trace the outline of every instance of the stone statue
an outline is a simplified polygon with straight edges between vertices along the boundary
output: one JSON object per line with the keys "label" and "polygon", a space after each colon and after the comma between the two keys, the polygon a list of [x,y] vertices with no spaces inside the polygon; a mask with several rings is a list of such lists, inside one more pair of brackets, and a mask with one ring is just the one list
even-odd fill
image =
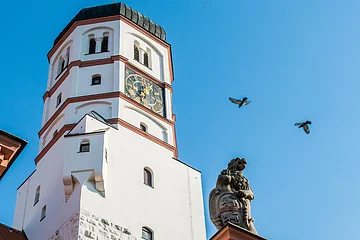
{"label": "stone statue", "polygon": [[222,171],[218,177],[216,185],[216,188],[211,191],[209,198],[210,217],[215,226],[219,230],[229,222],[230,222],[250,231],[255,234],[258,234],[253,223],[254,220],[251,216],[251,208],[250,201],[254,199],[254,194],[251,189],[247,178],[242,173],[246,166],[247,162],[245,158],[235,158],[230,161],[228,168]]}

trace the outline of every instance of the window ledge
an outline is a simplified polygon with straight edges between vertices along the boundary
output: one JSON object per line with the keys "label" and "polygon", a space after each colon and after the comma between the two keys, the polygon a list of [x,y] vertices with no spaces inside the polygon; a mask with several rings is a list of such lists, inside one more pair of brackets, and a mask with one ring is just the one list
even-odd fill
{"label": "window ledge", "polygon": [[152,68],[148,66],[145,65],[139,61],[134,58],[133,60],[145,67],[152,71]]}
{"label": "window ledge", "polygon": [[145,183],[144,184],[144,185],[153,189],[154,189],[154,186],[151,186]]}
{"label": "window ledge", "polygon": [[57,80],[62,76],[64,72],[66,72],[68,66],[69,65],[65,66],[64,70],[63,68],[62,70],[55,78],[55,80]]}
{"label": "window ledge", "polygon": [[39,201],[40,200],[36,201],[33,205],[33,206],[37,205],[37,204]]}
{"label": "window ledge", "polygon": [[110,51],[103,51],[105,52],[100,52],[90,53],[86,53],[85,56],[98,54],[105,53],[110,53]]}
{"label": "window ledge", "polygon": [[40,221],[40,222],[47,217],[45,216],[41,218]]}

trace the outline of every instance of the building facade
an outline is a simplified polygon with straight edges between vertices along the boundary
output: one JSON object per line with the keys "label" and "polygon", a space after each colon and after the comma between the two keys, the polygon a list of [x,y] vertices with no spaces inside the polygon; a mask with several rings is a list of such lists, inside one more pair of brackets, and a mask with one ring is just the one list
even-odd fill
{"label": "building facade", "polygon": [[44,104],[42,127],[39,132],[40,143],[38,155],[35,160],[37,170],[19,187],[13,225],[17,229],[23,229],[29,240],[50,239],[114,239],[199,240],[206,239],[203,200],[201,181],[201,173],[177,159],[178,155],[176,142],[175,117],[172,111],[172,93],[173,71],[171,53],[171,46],[167,43],[164,29],[140,13],[121,3],[115,3],[81,10],[57,37],[52,48],[48,54],[49,70],[46,92],[43,96]]}

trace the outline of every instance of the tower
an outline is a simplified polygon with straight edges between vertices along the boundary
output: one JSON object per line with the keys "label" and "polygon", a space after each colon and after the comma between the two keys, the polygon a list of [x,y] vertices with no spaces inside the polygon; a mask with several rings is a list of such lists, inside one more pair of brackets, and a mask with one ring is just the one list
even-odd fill
{"label": "tower", "polygon": [[42,126],[39,132],[40,143],[38,155],[35,159],[36,171],[19,187],[13,225],[18,229],[23,229],[30,240],[47,239],[145,239],[200,240],[206,238],[201,180],[201,173],[177,159],[175,123],[171,102],[173,74],[171,48],[167,42],[164,29],[137,11],[121,3],[83,9],[75,16],[54,41],[54,45],[48,54],[49,68],[47,88],[43,96],[44,104]]}

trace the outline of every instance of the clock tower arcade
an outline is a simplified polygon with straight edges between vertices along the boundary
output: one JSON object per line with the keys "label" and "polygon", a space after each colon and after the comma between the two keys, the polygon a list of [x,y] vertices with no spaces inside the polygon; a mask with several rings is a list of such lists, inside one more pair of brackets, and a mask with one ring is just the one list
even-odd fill
{"label": "clock tower arcade", "polygon": [[166,240],[206,240],[203,199],[200,172],[178,160],[175,127],[175,116],[172,111],[172,93],[173,71],[170,45],[167,43],[164,29],[140,13],[121,2],[107,5],[82,9],[61,32],[55,40],[52,48],[48,54],[49,70],[46,90],[43,96],[44,108],[41,128],[38,134],[40,139],[38,155],[35,159],[36,171],[19,187],[13,225],[16,229],[23,229],[29,240],[56,239],[98,239],[122,240],[127,239]]}

